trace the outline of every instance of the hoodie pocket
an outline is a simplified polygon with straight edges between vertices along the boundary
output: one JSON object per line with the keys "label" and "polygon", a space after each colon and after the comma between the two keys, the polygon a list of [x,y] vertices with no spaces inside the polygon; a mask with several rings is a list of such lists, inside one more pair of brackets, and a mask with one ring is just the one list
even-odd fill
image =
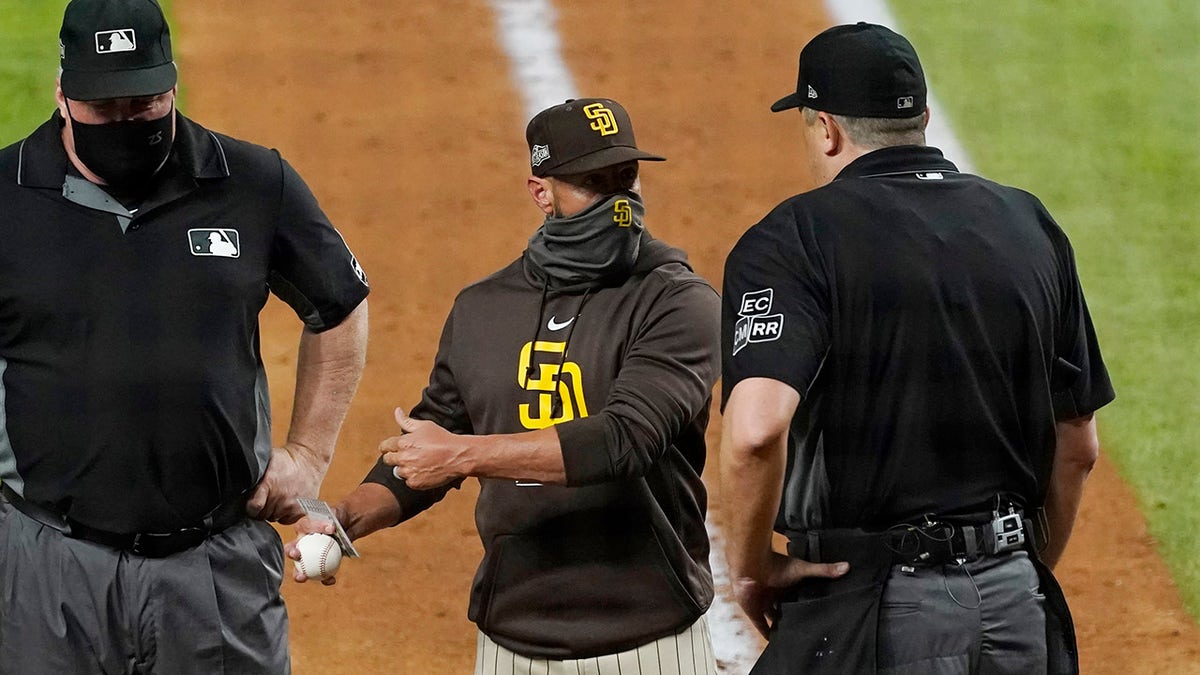
{"label": "hoodie pocket", "polygon": [[480,627],[503,645],[526,649],[525,653],[553,657],[619,651],[674,632],[698,617],[704,611],[685,587],[647,523],[619,529],[581,529],[577,531],[497,536],[485,557],[480,585],[484,602],[478,615]]}

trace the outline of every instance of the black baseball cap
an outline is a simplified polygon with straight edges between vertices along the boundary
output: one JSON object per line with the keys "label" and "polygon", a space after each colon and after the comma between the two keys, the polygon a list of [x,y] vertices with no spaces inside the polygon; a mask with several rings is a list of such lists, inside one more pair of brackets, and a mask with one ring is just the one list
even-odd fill
{"label": "black baseball cap", "polygon": [[927,91],[923,70],[913,46],[906,38],[883,26],[861,22],[856,24],[835,26],[817,35],[801,50],[796,91],[775,102],[770,109],[774,112],[801,107],[847,116],[881,118],[906,118],[923,114],[926,107]]}
{"label": "black baseball cap", "polygon": [[60,34],[61,77],[60,84],[65,97],[83,101],[156,95],[171,90],[177,82],[177,69],[173,60],[169,29],[161,8],[155,0],[72,0],[66,8]]}
{"label": "black baseball cap", "polygon": [[563,103],[541,111],[530,120],[526,131],[532,174],[539,177],[579,173],[634,160],[666,161],[664,157],[651,154],[637,148],[631,122],[627,112],[618,102],[604,98],[570,99]]}

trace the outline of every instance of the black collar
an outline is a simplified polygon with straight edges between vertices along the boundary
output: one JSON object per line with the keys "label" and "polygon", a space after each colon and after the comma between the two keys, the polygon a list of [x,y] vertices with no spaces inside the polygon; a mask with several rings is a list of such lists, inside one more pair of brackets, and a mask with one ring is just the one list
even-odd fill
{"label": "black collar", "polygon": [[[67,172],[68,158],[62,142],[61,131],[64,123],[60,113],[56,111],[51,117],[20,144],[17,183],[21,186],[59,190],[63,189]],[[179,167],[196,179],[224,178],[230,175],[223,148],[216,135],[177,112],[176,137],[172,151]]]}
{"label": "black collar", "polygon": [[871,177],[907,173],[943,172],[958,172],[957,166],[945,159],[941,151],[935,147],[910,145],[884,148],[872,151],[855,159],[840,171],[834,180]]}

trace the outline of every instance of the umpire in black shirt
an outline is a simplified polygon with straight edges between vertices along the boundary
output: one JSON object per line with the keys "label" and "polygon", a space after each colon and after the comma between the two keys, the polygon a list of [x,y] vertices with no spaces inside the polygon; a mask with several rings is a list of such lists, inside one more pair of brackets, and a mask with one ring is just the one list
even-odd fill
{"label": "umpire in black shirt", "polygon": [[[1093,412],[1114,398],[1082,293],[1069,240],[1035,196],[961,172],[937,150],[923,144],[928,114],[924,74],[910,42],[885,27],[861,24],[833,27],[814,38],[801,52],[797,90],[772,106],[773,111],[800,108],[803,150],[821,187],[783,202],[743,236],[727,259],[723,298],[724,424],[721,461],[725,498],[736,505],[727,542],[736,595],[744,610],[770,641],[754,673],[1035,673],[1077,671],[1073,631],[1062,593],[1049,572],[1066,546],[1087,475],[1099,454]],[[787,556],[772,551],[772,528],[788,537]]]}
{"label": "umpire in black shirt", "polygon": [[[302,515],[295,498],[316,496],[363,366],[367,323],[365,275],[296,172],[273,151],[209,131],[175,110],[176,68],[164,14],[154,0],[73,0],[66,8],[60,37],[62,58],[55,114],[27,138],[0,151],[0,543],[0,673],[19,675],[117,673],[285,673],[289,668],[287,618],[280,591],[283,569],[281,541],[266,519],[292,523]],[[273,448],[266,374],[259,351],[258,315],[271,291],[290,304],[302,319],[294,409],[285,444]]]}

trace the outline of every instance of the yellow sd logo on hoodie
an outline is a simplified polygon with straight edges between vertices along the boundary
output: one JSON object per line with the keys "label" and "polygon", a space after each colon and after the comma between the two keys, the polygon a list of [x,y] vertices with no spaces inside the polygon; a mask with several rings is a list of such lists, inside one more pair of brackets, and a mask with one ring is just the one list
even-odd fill
{"label": "yellow sd logo on hoodie", "polygon": [[[561,360],[566,346],[565,342],[536,341],[523,344],[518,367],[518,383],[523,389],[538,393],[536,414],[531,414],[532,404],[519,404],[520,423],[529,430],[541,429],[560,423],[588,416],[583,390],[581,369],[576,362]],[[536,364],[537,377],[532,377],[535,353],[556,355],[545,362]],[[555,398],[562,410],[555,411]]]}

